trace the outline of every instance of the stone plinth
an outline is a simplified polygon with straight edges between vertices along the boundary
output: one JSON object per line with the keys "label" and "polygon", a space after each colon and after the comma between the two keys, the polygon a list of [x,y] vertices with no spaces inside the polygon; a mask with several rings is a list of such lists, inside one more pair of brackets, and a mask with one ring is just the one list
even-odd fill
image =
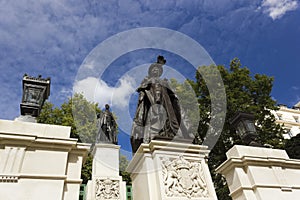
{"label": "stone plinth", "polygon": [[299,199],[300,195],[300,160],[289,159],[287,153],[283,150],[254,147],[236,145],[226,153],[228,159],[216,170],[220,173],[225,176],[228,185],[231,193],[230,194],[233,200],[270,200],[268,199],[277,200],[281,200],[285,199],[290,200],[295,199]]}
{"label": "stone plinth", "polygon": [[32,123],[16,121],[0,120],[0,199],[13,200],[22,200],[26,199],[35,200],[73,200],[79,198],[79,190],[82,180],[80,179],[82,163],[89,150],[90,145],[86,144],[77,143],[77,139],[73,139],[69,138],[70,132],[70,127]]}
{"label": "stone plinth", "polygon": [[127,171],[131,173],[133,198],[135,200],[143,199],[144,200],[213,200],[217,199],[209,171],[206,160],[208,153],[207,147],[203,146],[176,142],[153,140],[148,144],[141,144],[128,166]]}
{"label": "stone plinth", "polygon": [[120,146],[112,144],[103,144],[96,144],[93,151],[93,163],[92,176],[92,180],[88,182],[87,189],[87,200],[126,200],[126,184],[119,175],[119,156]]}

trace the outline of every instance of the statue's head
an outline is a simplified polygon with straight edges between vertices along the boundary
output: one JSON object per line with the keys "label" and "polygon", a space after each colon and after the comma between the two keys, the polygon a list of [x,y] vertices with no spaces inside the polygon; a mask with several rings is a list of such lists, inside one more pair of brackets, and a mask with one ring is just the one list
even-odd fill
{"label": "statue's head", "polygon": [[155,64],[151,64],[148,71],[148,75],[151,77],[160,77],[162,75],[163,71],[162,65],[157,63],[153,63]]}
{"label": "statue's head", "polygon": [[162,75],[163,71],[163,67],[162,67],[166,62],[166,61],[163,56],[160,56],[160,54],[157,58],[157,62],[150,65],[148,72],[148,75],[151,77],[160,77]]}
{"label": "statue's head", "polygon": [[108,110],[109,110],[110,106],[107,104],[105,104],[105,109]]}

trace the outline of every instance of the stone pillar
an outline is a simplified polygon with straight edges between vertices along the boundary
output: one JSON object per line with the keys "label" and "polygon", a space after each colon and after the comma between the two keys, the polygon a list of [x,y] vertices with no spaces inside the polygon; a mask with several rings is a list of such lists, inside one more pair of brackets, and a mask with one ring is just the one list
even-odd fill
{"label": "stone pillar", "polygon": [[284,150],[255,147],[236,145],[227,152],[227,160],[222,165],[218,167],[217,171],[225,176],[228,185],[230,190],[230,194],[233,200],[282,200],[287,199],[285,200],[299,199],[300,195],[300,160],[289,159],[288,155]]}
{"label": "stone pillar", "polygon": [[190,199],[213,200],[217,200],[212,181],[206,161],[208,151],[206,146],[197,145],[175,142],[153,140],[148,144],[141,144],[128,166],[127,171],[131,172],[133,199],[136,200],[186,200]]}
{"label": "stone pillar", "polygon": [[35,200],[74,200],[79,198],[79,190],[82,179],[80,179],[82,163],[87,155],[90,148],[89,144],[78,143],[76,138],[69,138],[71,127],[24,122],[18,121],[0,120],[0,199],[11,200],[22,200],[26,199]]}
{"label": "stone pillar", "polygon": [[107,144],[101,143],[95,145],[93,152],[93,161],[92,176],[92,180],[88,182],[87,187],[87,200],[126,200],[126,184],[119,175],[119,156],[120,146],[112,144]]}

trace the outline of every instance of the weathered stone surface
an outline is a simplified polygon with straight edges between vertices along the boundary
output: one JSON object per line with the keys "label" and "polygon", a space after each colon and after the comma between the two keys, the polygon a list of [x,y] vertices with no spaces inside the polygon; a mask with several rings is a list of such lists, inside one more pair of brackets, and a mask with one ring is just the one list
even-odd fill
{"label": "weathered stone surface", "polygon": [[122,178],[119,174],[119,154],[120,146],[114,144],[104,143],[100,143],[95,145],[93,152],[93,157],[92,180],[88,181],[87,190],[87,200],[126,200],[126,184],[123,180],[122,182]]}
{"label": "weathered stone surface", "polygon": [[289,159],[288,155],[284,150],[236,145],[226,153],[228,159],[216,170],[220,173],[225,176],[228,185],[231,193],[230,193],[233,200],[241,200],[239,199],[247,200],[270,199],[274,200],[291,199],[298,199],[300,195],[300,160]]}
{"label": "weathered stone surface", "polygon": [[177,142],[163,141],[157,140],[153,140],[148,144],[141,144],[130,163],[127,169],[131,173],[133,192],[133,198],[136,199],[150,200],[154,199],[173,200],[186,200],[190,199],[213,200],[217,199],[209,171],[206,161],[206,157],[208,154],[207,147],[203,146]]}
{"label": "weathered stone surface", "polygon": [[78,143],[76,139],[69,138],[70,131],[70,127],[57,126],[16,121],[0,120],[0,199],[13,200],[22,200],[26,199],[35,200],[52,200],[56,199],[69,200],[79,199],[79,190],[82,180],[80,179],[82,163],[89,150],[90,145],[86,144]]}

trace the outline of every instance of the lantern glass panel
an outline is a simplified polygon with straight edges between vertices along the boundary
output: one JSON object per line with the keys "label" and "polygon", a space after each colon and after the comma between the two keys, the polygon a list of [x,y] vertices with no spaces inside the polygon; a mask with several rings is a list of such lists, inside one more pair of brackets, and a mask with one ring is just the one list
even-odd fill
{"label": "lantern glass panel", "polygon": [[29,103],[37,104],[39,103],[40,95],[40,91],[36,89],[32,88],[27,88],[26,94],[25,101]]}
{"label": "lantern glass panel", "polygon": [[29,104],[41,105],[43,102],[43,97],[45,89],[43,88],[38,88],[34,87],[26,86],[24,93],[24,95],[23,102]]}
{"label": "lantern glass panel", "polygon": [[236,129],[237,129],[238,134],[240,134],[240,136],[244,136],[246,134],[246,130],[244,125],[242,121],[240,121],[237,125]]}
{"label": "lantern glass panel", "polygon": [[255,126],[252,120],[246,120],[245,123],[246,126],[248,131],[251,132],[256,132]]}

